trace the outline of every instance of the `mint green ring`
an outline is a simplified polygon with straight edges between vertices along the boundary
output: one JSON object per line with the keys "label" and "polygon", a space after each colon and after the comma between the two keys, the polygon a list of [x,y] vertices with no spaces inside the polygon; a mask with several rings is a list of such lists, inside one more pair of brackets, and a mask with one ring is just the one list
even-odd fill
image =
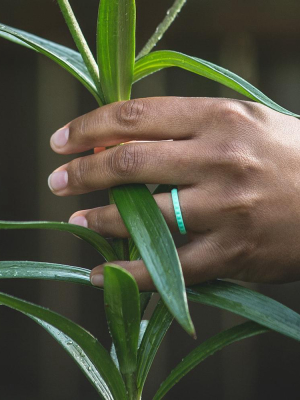
{"label": "mint green ring", "polygon": [[187,233],[183,220],[180,204],[178,195],[178,191],[177,188],[175,188],[171,190],[172,199],[175,215],[180,233],[182,234],[186,234]]}

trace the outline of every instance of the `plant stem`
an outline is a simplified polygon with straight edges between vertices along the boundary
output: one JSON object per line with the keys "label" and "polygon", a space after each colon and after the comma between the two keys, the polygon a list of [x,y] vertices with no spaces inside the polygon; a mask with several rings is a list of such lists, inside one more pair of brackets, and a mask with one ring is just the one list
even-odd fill
{"label": "plant stem", "polygon": [[68,27],[75,43],[79,51],[90,74],[98,90],[102,103],[104,103],[104,99],[100,85],[100,81],[99,70],[96,62],[83,34],[75,16],[71,7],[68,0],[57,0],[62,13]]}
{"label": "plant stem", "polygon": [[136,377],[134,373],[129,373],[131,374],[123,374],[124,382],[128,392],[128,399],[131,400],[138,400],[141,398],[139,394],[138,393],[136,382]]}
{"label": "plant stem", "polygon": [[168,10],[166,15],[162,22],[159,24],[154,33],[140,52],[137,57],[137,59],[138,59],[148,54],[156,45],[170,26],[178,14],[181,10],[186,1],[187,0],[175,0],[175,1],[171,8]]}

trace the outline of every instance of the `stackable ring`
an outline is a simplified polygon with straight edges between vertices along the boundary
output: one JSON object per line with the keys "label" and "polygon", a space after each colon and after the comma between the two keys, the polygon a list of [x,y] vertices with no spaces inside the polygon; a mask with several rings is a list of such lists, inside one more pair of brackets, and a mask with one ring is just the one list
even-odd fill
{"label": "stackable ring", "polygon": [[179,230],[181,234],[186,234],[187,232],[184,223],[181,210],[178,194],[178,192],[177,188],[175,188],[171,190],[172,199],[175,215]]}

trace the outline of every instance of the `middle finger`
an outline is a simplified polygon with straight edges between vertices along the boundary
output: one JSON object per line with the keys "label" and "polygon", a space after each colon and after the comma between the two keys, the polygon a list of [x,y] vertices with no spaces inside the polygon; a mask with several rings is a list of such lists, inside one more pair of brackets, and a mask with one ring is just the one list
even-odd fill
{"label": "middle finger", "polygon": [[[193,146],[190,145],[190,141],[171,142],[169,141],[160,141],[162,142],[139,143],[130,143],[115,147],[99,153],[75,159],[69,163],[62,166],[52,173],[49,178],[49,184],[50,188],[56,195],[65,196],[86,193],[97,190],[104,189],[122,184],[133,183],[163,184],[186,185],[192,184],[199,180],[199,173],[204,164],[205,152],[197,148],[197,154],[193,154]],[[197,159],[195,164],[195,156]]]}

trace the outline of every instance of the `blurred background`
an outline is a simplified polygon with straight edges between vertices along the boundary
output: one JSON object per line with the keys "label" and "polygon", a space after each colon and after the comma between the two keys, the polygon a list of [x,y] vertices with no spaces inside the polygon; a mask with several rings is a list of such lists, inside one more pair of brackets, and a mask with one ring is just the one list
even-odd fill
{"label": "blurred background", "polygon": [[[46,58],[0,38],[0,220],[46,220],[67,221],[70,215],[77,210],[108,204],[107,193],[101,192],[70,198],[61,198],[53,196],[47,186],[48,175],[56,168],[72,158],[53,154],[48,144],[51,134],[72,119],[97,107],[91,95],[71,76]],[[295,112],[300,111],[300,30],[299,26],[300,4],[299,0],[188,0],[182,12],[157,48],[176,50],[214,62],[237,73],[248,80],[281,105]],[[209,358],[181,381],[165,398],[174,400],[187,399],[224,399],[229,400],[294,399],[299,397],[300,344],[272,332],[231,346]],[[96,393],[71,359],[50,336],[32,321],[17,312],[0,307],[0,397],[5,400],[62,400],[97,399]],[[104,314],[102,293],[92,289],[63,283],[13,280],[0,282],[0,290],[50,308],[72,319],[93,333],[109,349],[110,343]],[[94,250],[76,238],[65,233],[34,231],[0,231],[0,260],[30,260],[54,262],[91,268],[103,262]],[[240,318],[209,307],[191,304],[191,310],[198,334],[197,343],[186,335],[175,322],[167,335],[155,361],[145,389],[144,400],[152,399],[160,383],[183,357],[198,344],[221,330],[240,322]],[[0,21],[74,48],[57,5],[54,0],[0,0]],[[215,83],[181,70],[168,69],[140,82],[134,87],[133,97],[169,95],[190,96],[219,96],[239,98],[237,94]],[[165,0],[148,2],[137,0],[137,50],[139,51],[172,4],[172,0]],[[91,47],[95,49],[95,31],[98,0],[71,0],[72,5]],[[259,285],[249,286],[300,312],[300,283],[279,286]]]}

